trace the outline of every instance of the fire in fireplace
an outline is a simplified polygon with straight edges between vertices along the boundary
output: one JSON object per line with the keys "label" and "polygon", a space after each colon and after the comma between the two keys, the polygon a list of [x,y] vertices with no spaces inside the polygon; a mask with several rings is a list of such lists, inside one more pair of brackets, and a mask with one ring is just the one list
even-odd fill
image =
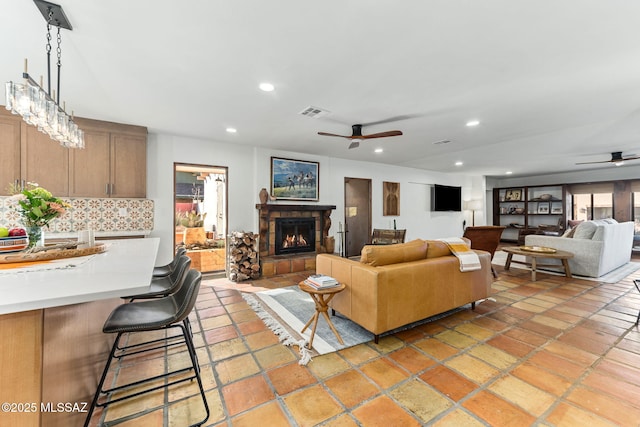
{"label": "fire in fireplace", "polygon": [[275,225],[275,255],[302,252],[311,252],[315,250],[315,218],[276,218]]}

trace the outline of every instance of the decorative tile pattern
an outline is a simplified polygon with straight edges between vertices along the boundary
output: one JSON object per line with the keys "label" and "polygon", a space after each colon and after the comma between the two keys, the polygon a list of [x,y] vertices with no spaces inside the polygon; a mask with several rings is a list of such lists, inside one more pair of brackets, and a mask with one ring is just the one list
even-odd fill
{"label": "decorative tile pattern", "polygon": [[[55,219],[49,225],[48,234],[76,232],[81,230],[92,229],[97,232],[106,231],[110,232],[119,231],[151,231],[154,227],[154,203],[151,199],[79,198],[61,198],[72,206],[63,216]],[[21,218],[17,210],[17,203],[10,197],[0,197],[0,225],[9,228],[22,226]],[[121,209],[126,210],[126,214],[120,217]]]}

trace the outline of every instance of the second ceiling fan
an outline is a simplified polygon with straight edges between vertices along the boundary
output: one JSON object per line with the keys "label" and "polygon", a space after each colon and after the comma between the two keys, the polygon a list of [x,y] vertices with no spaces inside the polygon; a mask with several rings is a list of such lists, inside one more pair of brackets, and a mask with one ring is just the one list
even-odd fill
{"label": "second ceiling fan", "polygon": [[359,145],[360,141],[368,139],[397,136],[404,135],[400,130],[395,130],[366,135],[362,135],[362,124],[353,124],[352,127],[352,136],[334,134],[330,133],[322,132],[318,132],[319,135],[326,136],[340,137],[350,139],[351,143],[348,148],[350,149],[357,148]]}

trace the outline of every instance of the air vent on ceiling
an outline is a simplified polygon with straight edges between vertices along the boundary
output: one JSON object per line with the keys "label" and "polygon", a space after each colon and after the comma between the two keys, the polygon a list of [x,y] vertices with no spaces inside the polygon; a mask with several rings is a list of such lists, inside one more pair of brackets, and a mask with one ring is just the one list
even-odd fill
{"label": "air vent on ceiling", "polygon": [[451,142],[450,140],[441,140],[439,141],[433,142],[434,145],[438,145],[447,144]]}
{"label": "air vent on ceiling", "polygon": [[309,106],[300,112],[301,115],[313,118],[319,118],[330,114],[330,111],[322,109],[317,107],[311,106]]}

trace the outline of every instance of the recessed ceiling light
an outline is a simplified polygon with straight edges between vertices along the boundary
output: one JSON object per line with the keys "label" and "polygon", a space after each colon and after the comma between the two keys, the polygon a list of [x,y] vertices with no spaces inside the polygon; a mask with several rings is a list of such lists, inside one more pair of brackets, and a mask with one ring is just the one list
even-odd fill
{"label": "recessed ceiling light", "polygon": [[468,127],[472,127],[476,126],[480,124],[480,121],[475,119],[467,122],[466,125]]}
{"label": "recessed ceiling light", "polygon": [[226,132],[231,133],[236,133],[237,131],[237,129],[231,127],[227,127],[229,128],[226,128]]}
{"label": "recessed ceiling light", "polygon": [[505,173],[506,175],[510,175],[514,172],[510,171],[506,171]]}
{"label": "recessed ceiling light", "polygon": [[373,151],[376,153],[382,153],[383,151],[383,149],[381,148],[377,148]]}
{"label": "recessed ceiling light", "polygon": [[260,89],[266,92],[270,92],[274,90],[274,85],[270,83],[268,83],[264,82],[266,83],[261,83],[259,86]]}
{"label": "recessed ceiling light", "polygon": [[461,161],[456,161],[455,164],[455,166],[462,166],[463,164],[463,162]]}

